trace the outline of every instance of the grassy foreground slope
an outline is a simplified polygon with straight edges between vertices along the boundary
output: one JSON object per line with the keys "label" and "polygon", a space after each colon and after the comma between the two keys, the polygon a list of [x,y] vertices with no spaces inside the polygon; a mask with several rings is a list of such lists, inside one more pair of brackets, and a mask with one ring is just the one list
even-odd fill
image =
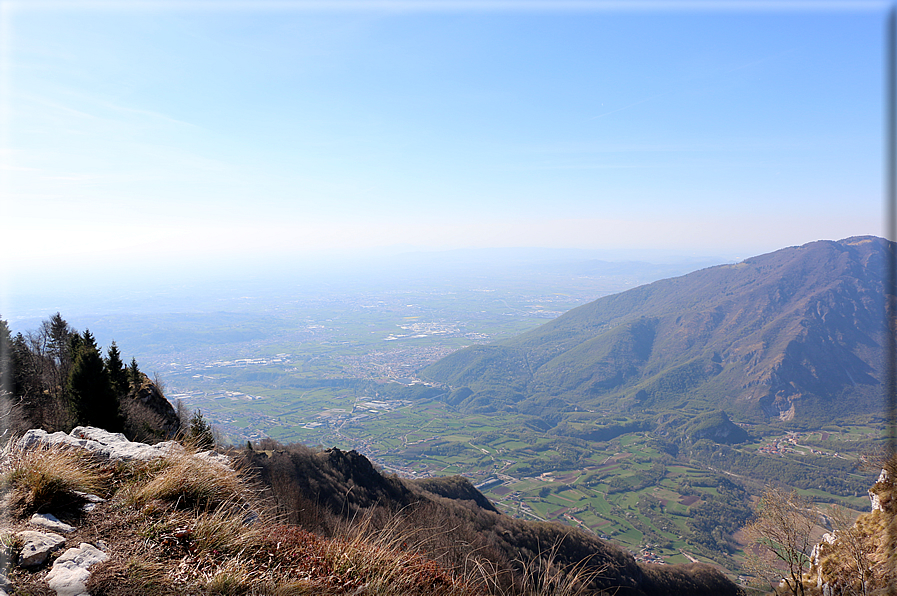
{"label": "grassy foreground slope", "polygon": [[[609,589],[618,594],[738,594],[738,589],[709,565],[662,567],[636,564],[630,555],[596,539],[559,525],[525,523],[498,515],[465,480],[454,478],[419,485],[380,475],[362,455],[332,450],[317,453],[301,447],[229,453],[231,464],[224,464],[187,449],[171,447],[155,460],[132,462],[99,459],[80,449],[57,447],[21,448],[10,442],[2,458],[3,496],[10,515],[2,535],[7,555],[15,563],[32,512],[52,513],[76,529],[66,536],[66,544],[90,543],[109,557],[91,568],[86,590],[93,595],[158,594],[597,594]],[[47,593],[47,570],[61,554],[59,550],[38,566],[9,568],[12,594]],[[86,491],[106,499],[90,511],[82,507]]]}

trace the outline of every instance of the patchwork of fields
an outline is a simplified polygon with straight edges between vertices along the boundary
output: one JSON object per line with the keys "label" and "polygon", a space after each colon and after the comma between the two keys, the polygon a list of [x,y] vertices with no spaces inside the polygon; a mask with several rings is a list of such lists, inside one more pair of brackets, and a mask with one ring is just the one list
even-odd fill
{"label": "patchwork of fields", "polygon": [[[628,548],[642,560],[679,563],[697,560],[718,563],[734,577],[739,574],[743,555],[738,530],[750,514],[752,502],[768,482],[788,482],[819,502],[836,502],[859,511],[868,509],[867,490],[877,472],[855,466],[863,454],[874,451],[884,429],[870,416],[869,424],[790,433],[774,427],[744,427],[755,439],[732,447],[703,440],[690,445],[644,431],[628,432],[597,443],[546,432],[526,417],[508,412],[465,416],[440,400],[439,389],[413,384],[417,370],[463,346],[506,338],[538,326],[554,315],[608,292],[584,283],[578,292],[562,292],[555,283],[524,288],[483,283],[465,290],[429,287],[342,297],[334,296],[295,301],[241,315],[155,318],[153,326],[138,318],[129,319],[133,336],[117,334],[121,346],[142,345],[148,352],[137,356],[144,370],[156,371],[167,386],[167,397],[209,417],[225,440],[237,444],[270,438],[280,442],[359,450],[385,470],[412,477],[461,474],[471,479],[503,512],[523,518],[556,521],[585,529]],[[636,427],[637,418],[596,411],[607,427]],[[103,323],[121,330],[121,322],[111,318]]]}
{"label": "patchwork of fields", "polygon": [[[269,437],[283,443],[292,442],[359,450],[387,471],[409,477],[460,474],[470,478],[503,512],[521,518],[556,521],[579,527],[626,547],[642,560],[675,563],[697,560],[720,564],[734,574],[740,568],[742,552],[736,531],[746,520],[752,495],[760,494],[767,479],[751,478],[708,465],[698,454],[680,453],[674,458],[650,432],[627,433],[609,441],[591,442],[544,433],[527,427],[525,418],[513,415],[463,416],[437,399],[396,399],[376,393],[377,386],[387,393],[388,385],[346,383],[342,386],[273,391],[257,385],[245,385],[230,394],[191,398],[187,402],[209,414],[233,443]],[[820,502],[835,502],[859,511],[869,508],[865,491],[874,481],[875,471],[830,469],[826,462],[851,463],[857,460],[881,434],[882,429],[871,426],[856,426],[836,430],[767,435],[732,450],[771,459],[771,464],[796,463],[822,478],[830,474],[844,474],[855,490],[847,494],[834,494],[816,488],[799,491]],[[701,516],[711,519],[706,528],[700,525]]]}

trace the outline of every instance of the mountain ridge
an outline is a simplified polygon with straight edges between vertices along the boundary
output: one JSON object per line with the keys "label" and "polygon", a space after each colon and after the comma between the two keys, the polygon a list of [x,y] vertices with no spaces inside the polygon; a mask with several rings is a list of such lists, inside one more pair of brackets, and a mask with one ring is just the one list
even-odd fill
{"label": "mountain ridge", "polygon": [[852,409],[837,403],[847,394],[859,406],[873,404],[881,381],[884,322],[884,268],[894,243],[866,235],[837,241],[818,241],[648,284],[580,306],[536,329],[506,341],[462,349],[421,370],[421,378],[471,390],[459,406],[470,410],[491,407],[535,412],[553,400],[561,399],[568,409],[601,406],[618,409],[671,406],[684,400],[700,407],[733,409],[752,418],[807,419]]}

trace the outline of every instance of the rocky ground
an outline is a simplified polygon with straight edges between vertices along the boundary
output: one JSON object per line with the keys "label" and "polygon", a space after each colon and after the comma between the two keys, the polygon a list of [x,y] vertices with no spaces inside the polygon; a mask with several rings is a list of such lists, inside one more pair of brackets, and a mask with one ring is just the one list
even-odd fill
{"label": "rocky ground", "polygon": [[372,535],[354,534],[328,540],[293,526],[281,526],[268,513],[255,488],[227,457],[213,452],[198,452],[173,441],[151,445],[128,441],[121,435],[90,427],[78,427],[69,434],[33,430],[7,445],[0,462],[7,515],[1,534],[6,572],[0,579],[0,596],[22,594],[38,595],[231,594],[475,594],[479,592],[420,555]]}

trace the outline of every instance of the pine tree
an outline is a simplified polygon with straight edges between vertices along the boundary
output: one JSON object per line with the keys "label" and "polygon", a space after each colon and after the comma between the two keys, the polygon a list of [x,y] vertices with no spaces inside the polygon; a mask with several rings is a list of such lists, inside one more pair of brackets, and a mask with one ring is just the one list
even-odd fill
{"label": "pine tree", "polygon": [[196,410],[190,420],[189,440],[192,440],[198,449],[211,449],[215,443],[213,430],[211,425],[203,416],[200,410]]}
{"label": "pine tree", "polygon": [[93,337],[87,329],[81,337],[80,344],[72,366],[67,385],[69,399],[74,419],[77,424],[95,426],[114,432],[121,432],[123,423],[119,408],[119,398],[114,388],[105,363],[98,350]]}
{"label": "pine tree", "polygon": [[132,361],[128,368],[128,379],[132,391],[136,392],[140,387],[142,383],[142,374],[138,368],[137,359],[132,357]]}
{"label": "pine tree", "polygon": [[129,377],[128,372],[121,359],[121,354],[114,340],[107,351],[106,366],[112,386],[117,396],[121,397],[127,395],[129,388]]}
{"label": "pine tree", "polygon": [[70,373],[75,351],[73,347],[73,339],[79,336],[61,316],[59,311],[49,319],[42,322],[38,335],[45,349],[38,352],[51,359],[51,366],[46,370],[47,374],[46,380],[49,392],[57,401],[62,401],[66,382]]}
{"label": "pine tree", "polygon": [[47,336],[48,353],[56,362],[58,366],[66,368],[66,364],[70,363],[72,359],[72,354],[70,350],[70,341],[71,337],[75,332],[61,316],[59,311],[48,320],[42,323],[42,330]]}

